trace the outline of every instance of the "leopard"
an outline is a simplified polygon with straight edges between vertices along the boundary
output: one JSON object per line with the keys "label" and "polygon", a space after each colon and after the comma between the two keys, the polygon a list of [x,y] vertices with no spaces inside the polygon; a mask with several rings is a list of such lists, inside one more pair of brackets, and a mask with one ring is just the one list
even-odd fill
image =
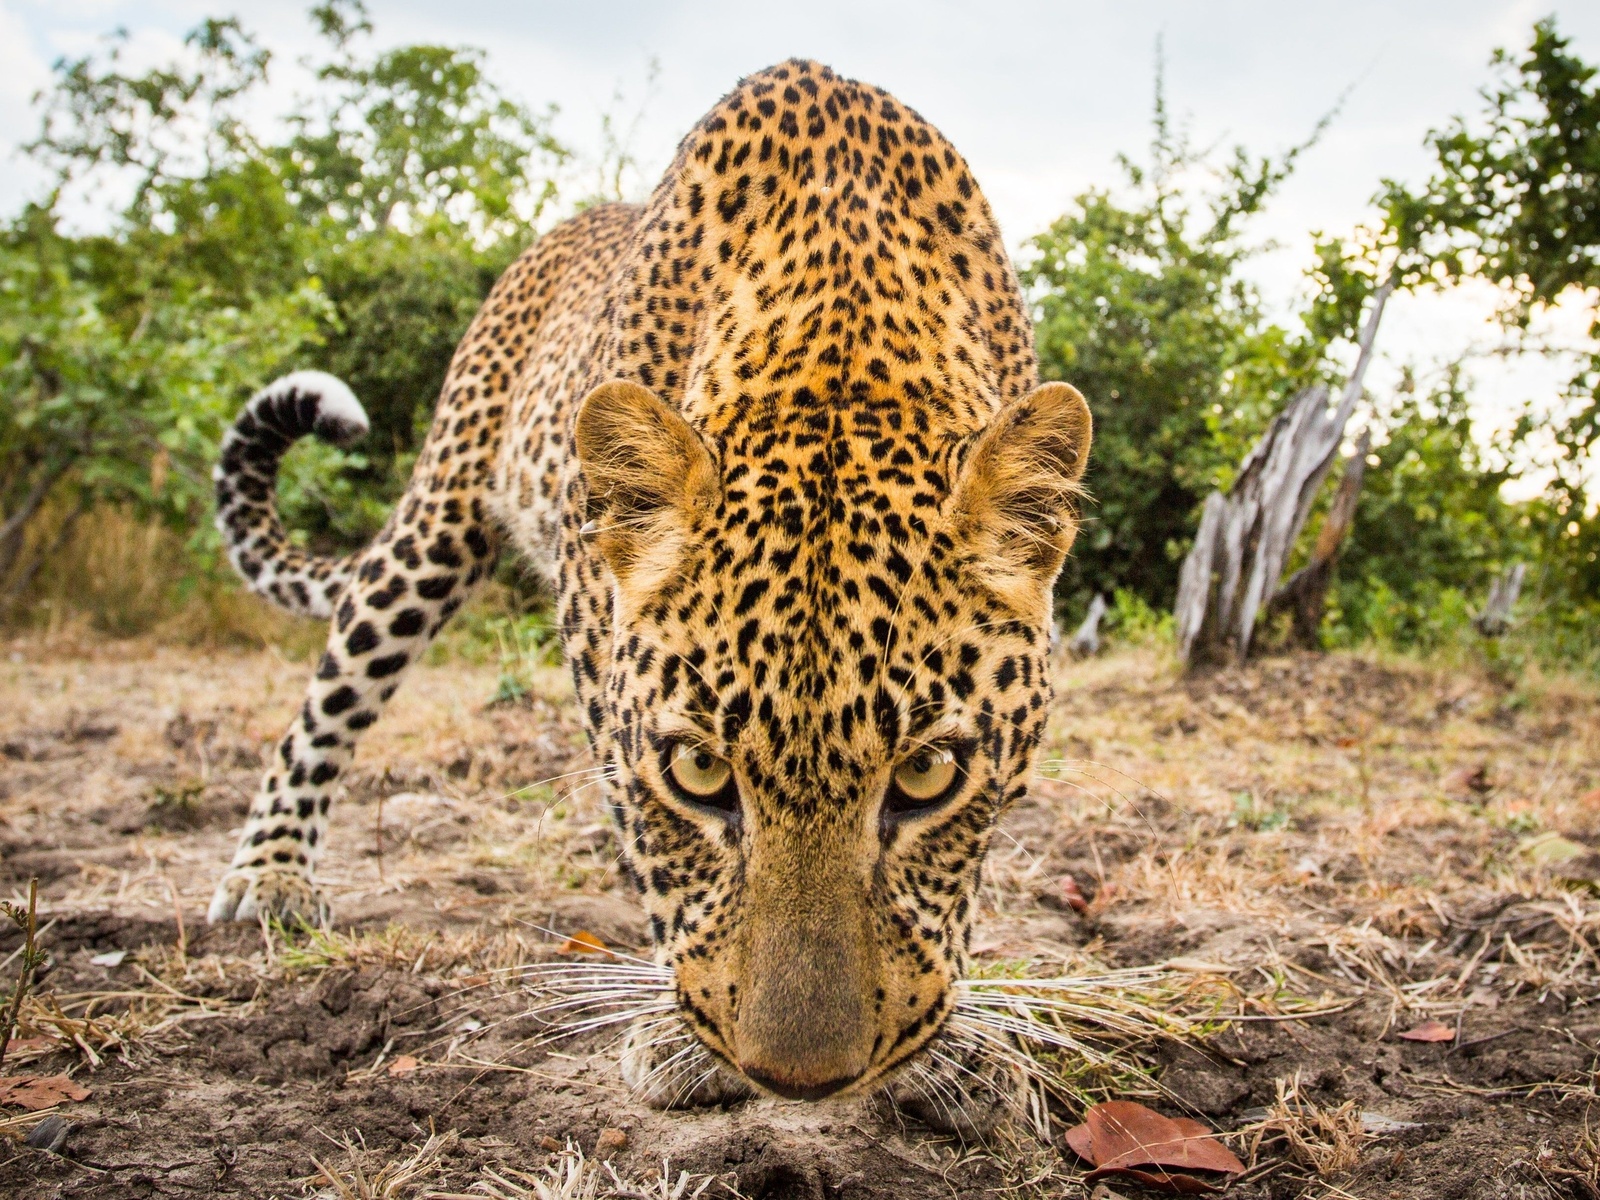
{"label": "leopard", "polygon": [[[255,394],[226,434],[215,473],[216,519],[231,560],[251,589],[291,612],[328,621],[328,638],[300,708],[274,751],[208,915],[213,922],[271,917],[327,923],[331,906],[315,875],[332,801],[359,742],[430,642],[512,552],[547,582],[576,705],[602,776],[622,872],[642,903],[671,1021],[636,1021],[620,1053],[623,1077],[655,1106],[878,1095],[944,1129],[992,1130],[1021,1087],[1015,1067],[985,1061],[951,1021],[969,962],[982,866],[1002,814],[1025,795],[1052,702],[1052,589],[1077,532],[1093,423],[1085,398],[1066,382],[1040,382],[1027,301],[991,210],[964,158],[930,123],[887,91],[797,58],[745,77],[692,128],[646,203],[598,203],[539,236],[494,285],[455,353],[407,488],[371,545],[341,557],[299,547],[276,514],[275,481],[282,455],[303,435],[351,445],[369,426],[359,400],[333,375],[297,370]],[[686,1088],[660,1069],[687,1044],[706,1066]]]}

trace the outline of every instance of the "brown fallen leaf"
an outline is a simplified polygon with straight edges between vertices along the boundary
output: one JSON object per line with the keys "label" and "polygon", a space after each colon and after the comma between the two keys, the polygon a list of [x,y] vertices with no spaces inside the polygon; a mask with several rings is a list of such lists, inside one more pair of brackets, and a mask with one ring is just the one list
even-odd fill
{"label": "brown fallen leaf", "polygon": [[1074,877],[1069,874],[1061,877],[1058,884],[1061,900],[1077,913],[1084,913],[1089,907],[1089,902],[1082,893]]}
{"label": "brown fallen leaf", "polygon": [[1397,1036],[1401,1039],[1418,1042],[1435,1043],[1455,1040],[1456,1031],[1440,1022],[1430,1019],[1412,1029],[1400,1032]]}
{"label": "brown fallen leaf", "polygon": [[608,954],[609,950],[605,944],[597,935],[585,930],[580,930],[569,936],[560,947],[560,953]]}
{"label": "brown fallen leaf", "polygon": [[546,1135],[541,1138],[540,1146],[545,1150],[552,1153],[562,1151],[565,1145],[560,1141],[548,1135]]}
{"label": "brown fallen leaf", "polygon": [[413,1056],[407,1055],[400,1055],[391,1061],[386,1072],[392,1077],[408,1074],[417,1070],[420,1065],[419,1060]]}
{"label": "brown fallen leaf", "polygon": [[9,1042],[7,1050],[8,1057],[14,1054],[20,1055],[47,1052],[62,1044],[55,1039],[49,1037],[39,1036],[38,1037],[14,1038]]}
{"label": "brown fallen leaf", "polygon": [[1085,1115],[1085,1122],[1066,1132],[1066,1143],[1094,1168],[1086,1178],[1095,1179],[1114,1172],[1153,1187],[1184,1194],[1204,1194],[1217,1191],[1215,1184],[1186,1172],[1197,1170],[1229,1175],[1244,1172],[1244,1164],[1199,1122],[1188,1118],[1168,1118],[1143,1105],[1128,1101],[1111,1101],[1092,1106]]}
{"label": "brown fallen leaf", "polygon": [[1445,782],[1445,791],[1458,796],[1483,797],[1495,790],[1496,785],[1492,777],[1487,763],[1481,763],[1473,768],[1464,768],[1452,774]]}
{"label": "brown fallen leaf", "polygon": [[0,1104],[17,1105],[31,1112],[48,1108],[60,1103],[82,1101],[91,1093],[67,1076],[59,1074],[50,1076],[27,1075],[10,1077],[0,1077]]}

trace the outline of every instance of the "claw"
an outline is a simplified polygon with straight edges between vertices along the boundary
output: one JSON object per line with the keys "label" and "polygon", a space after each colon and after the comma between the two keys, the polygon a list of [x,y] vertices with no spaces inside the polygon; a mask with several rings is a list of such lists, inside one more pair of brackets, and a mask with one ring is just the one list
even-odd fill
{"label": "claw", "polygon": [[656,1109],[676,1109],[706,1107],[750,1099],[754,1094],[754,1088],[695,1044],[680,1036],[662,1036],[659,1021],[640,1017],[630,1028],[621,1056],[621,1069],[624,1080],[641,1101]]}
{"label": "claw", "polygon": [[915,1070],[897,1075],[881,1093],[892,1105],[937,1130],[955,1135],[965,1141],[980,1141],[1009,1120],[1026,1114],[1025,1100],[1028,1083],[1023,1073],[1011,1064],[968,1052],[966,1048],[944,1045],[944,1056]]}
{"label": "claw", "polygon": [[231,920],[254,921],[263,916],[275,917],[286,922],[298,919],[320,928],[327,928],[331,921],[331,909],[325,896],[312,880],[299,872],[264,868],[229,870],[219,883],[208,910],[208,921],[218,923]]}

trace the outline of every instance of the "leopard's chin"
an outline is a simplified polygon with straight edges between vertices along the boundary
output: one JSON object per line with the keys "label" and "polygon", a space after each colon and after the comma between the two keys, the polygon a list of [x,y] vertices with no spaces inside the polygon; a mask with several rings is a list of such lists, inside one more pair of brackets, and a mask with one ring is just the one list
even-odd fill
{"label": "leopard's chin", "polygon": [[[885,1072],[869,1072],[862,1080],[834,1093],[839,1099],[858,1099],[865,1095],[891,1119],[910,1117],[936,1131],[951,1134],[967,1141],[982,1140],[1026,1110],[1028,1079],[1017,1065],[940,1033],[902,1063]],[[620,1058],[622,1077],[639,1100],[656,1109],[682,1109],[734,1105],[771,1092],[757,1086],[703,1045],[684,1024],[662,1037],[660,1022],[640,1018],[629,1030]]]}

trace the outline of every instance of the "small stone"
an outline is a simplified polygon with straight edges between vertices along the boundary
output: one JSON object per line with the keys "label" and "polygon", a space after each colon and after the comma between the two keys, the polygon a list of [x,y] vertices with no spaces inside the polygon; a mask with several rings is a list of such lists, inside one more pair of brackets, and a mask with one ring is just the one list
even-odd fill
{"label": "small stone", "polygon": [[619,1128],[607,1127],[600,1132],[596,1144],[596,1153],[614,1152],[625,1148],[628,1143],[628,1134]]}
{"label": "small stone", "polygon": [[32,1129],[25,1140],[28,1146],[53,1153],[58,1152],[72,1128],[71,1124],[58,1115],[50,1115]]}
{"label": "small stone", "polygon": [[555,1138],[545,1135],[540,1142],[541,1148],[549,1152],[559,1152],[564,1149],[563,1143]]}

